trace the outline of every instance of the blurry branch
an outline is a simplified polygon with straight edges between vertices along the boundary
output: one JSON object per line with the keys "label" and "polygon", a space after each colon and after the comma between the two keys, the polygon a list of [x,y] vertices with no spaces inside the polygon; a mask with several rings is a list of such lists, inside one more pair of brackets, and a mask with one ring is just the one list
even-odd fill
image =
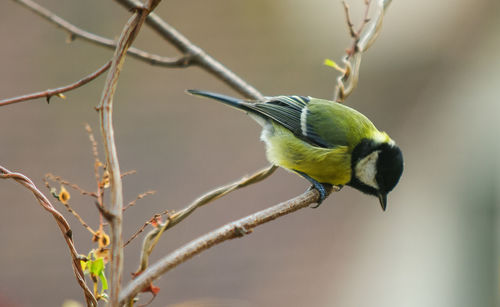
{"label": "blurry branch", "polygon": [[[158,224],[158,227],[149,232],[146,236],[143,242],[143,248],[141,252],[140,265],[136,273],[137,274],[144,271],[147,267],[149,262],[149,257],[164,231],[173,227],[186,218],[198,208],[208,203],[224,196],[236,190],[261,181],[265,179],[273,173],[278,167],[274,165],[270,165],[270,166],[255,173],[249,177],[244,177],[237,181],[218,188],[207,193],[201,196],[186,207],[180,211],[169,215],[165,223],[161,224]],[[155,218],[157,222],[158,217],[155,215],[153,218]],[[128,240],[126,244],[127,244],[132,240]]]}
{"label": "blurry branch", "polygon": [[153,215],[153,217],[146,222],[145,222],[143,226],[138,230],[124,243],[124,248],[141,233],[144,231],[147,226],[151,224],[157,228],[162,216],[167,214],[169,210],[165,210],[161,213],[160,213]]}
{"label": "blurry branch", "polygon": [[166,230],[174,226],[186,218],[198,208],[208,203],[224,196],[236,190],[261,181],[265,179],[273,173],[278,167],[274,165],[271,165],[259,171],[249,177],[244,177],[237,181],[221,187],[215,189],[201,196],[185,208],[180,211],[173,214],[169,216],[169,222]]}
{"label": "blurry branch", "polygon": [[[153,195],[157,192],[153,190],[148,190],[150,191],[147,191],[138,195],[134,200],[130,202],[125,206],[124,206],[122,210],[124,211],[131,207],[136,205],[137,201],[140,200],[149,195]],[[122,179],[124,176],[123,175],[122,173]]]}
{"label": "blurry branch", "polygon": [[[318,200],[319,194],[316,190],[312,189],[292,199],[263,210],[225,225],[198,238],[170,253],[151,266],[139,275],[124,288],[120,295],[120,305],[128,304],[134,297],[155,280],[168,271],[198,254],[216,245],[228,240],[241,237],[252,232],[253,228],[285,215],[306,207]],[[332,188],[327,188],[328,195],[332,192]]]}
{"label": "blurry branch", "polygon": [[[68,192],[62,186],[68,186],[84,195],[95,197],[97,197],[96,193],[86,191],[77,185],[70,182],[61,178],[60,176],[56,176],[50,173],[45,175],[44,180],[45,185],[56,199],[63,204],[68,211],[70,213],[78,220],[83,227],[93,235],[96,235],[96,231],[91,228],[84,220],[70,205],[68,201],[70,197]],[[55,188],[50,185],[49,180],[59,183],[61,186],[61,190],[58,194]]]}
{"label": "blurry branch", "polygon": [[[106,184],[105,180],[106,170],[103,171],[102,180],[101,175],[100,169],[105,167],[101,161],[100,161],[99,157],[97,141],[96,141],[91,128],[87,122],[85,125],[85,129],[87,133],[92,146],[92,152],[94,160],[94,175],[96,183],[96,190],[95,194],[96,202],[95,204],[100,208],[104,207],[103,201],[104,195],[104,191]],[[101,232],[103,232],[104,220],[101,210],[99,210],[99,223]]]}
{"label": "blurry branch", "polygon": [[63,99],[66,97],[62,93],[75,89],[84,85],[98,77],[110,67],[111,63],[110,61],[96,71],[80,80],[73,83],[69,85],[53,89],[47,89],[49,90],[34,93],[6,99],[0,101],[0,107],[10,104],[29,100],[41,98],[45,97],[47,102],[49,102],[52,96],[57,96]]}
{"label": "blurry branch", "polygon": [[[135,174],[138,171],[134,170],[128,170],[130,171],[126,171],[122,173],[121,172],[121,177],[123,178],[127,176]],[[153,192],[152,194],[156,193],[154,192],[156,191],[152,191]]]}
{"label": "blurry branch", "polygon": [[[165,39],[180,51],[180,52],[189,57],[191,63],[199,66],[230,86],[233,89],[247,98],[256,99],[260,99],[263,97],[261,93],[226,67],[206,53],[203,49],[195,45],[173,27],[167,23],[154,13],[150,13],[146,20],[146,23]],[[129,9],[129,10],[141,5],[140,1],[134,0],[114,0]]]}
{"label": "blurry branch", "polygon": [[350,34],[353,39],[353,44],[351,48],[347,50],[346,54],[341,61],[346,65],[342,68],[331,64],[343,74],[337,80],[337,86],[335,90],[334,100],[340,102],[344,102],[345,100],[357,86],[359,78],[359,72],[362,55],[375,41],[381,30],[384,15],[387,8],[392,0],[376,0],[377,4],[376,11],[373,15],[372,21],[368,18],[368,14],[370,6],[372,0],[365,0],[366,9],[365,10],[364,18],[358,30],[354,30],[354,24],[352,23],[349,11],[349,6],[343,1],[344,8],[346,16],[346,20]]}
{"label": "blurry branch", "polygon": [[[83,30],[61,18],[49,10],[30,0],[13,0],[28,8],[35,13],[61,28],[69,32],[70,37],[69,41],[79,38],[103,46],[114,49],[116,48],[116,42],[112,40]],[[145,51],[132,47],[130,47],[127,52],[130,56],[148,63],[154,65],[169,67],[184,67],[189,65],[190,60],[188,56],[184,56],[177,58],[164,57],[155,54],[151,54]]]}
{"label": "blurry branch", "polygon": [[74,245],[72,237],[72,231],[68,223],[65,219],[53,206],[43,193],[41,193],[35,185],[29,178],[22,174],[12,172],[0,165],[0,178],[5,179],[12,179],[14,180],[28,189],[32,192],[39,203],[43,208],[52,214],[58,225],[61,231],[71,253],[73,270],[78,283],[83,290],[86,300],[88,306],[97,306],[97,302],[91,291],[86,285],[83,272],[81,268],[79,256]]}
{"label": "blurry branch", "polygon": [[117,153],[114,136],[114,132],[112,118],[113,100],[119,76],[122,69],[127,51],[137,36],[148,14],[158,5],[161,0],[147,0],[145,4],[139,3],[134,9],[134,13],[125,25],[119,38],[116,47],[112,60],[111,67],[108,73],[100,102],[97,108],[100,114],[101,132],[105,151],[107,170],[109,174],[111,193],[111,203],[109,208],[101,208],[108,213],[104,215],[110,223],[111,243],[110,295],[110,306],[117,306],[121,285],[121,280],[123,268],[123,247],[122,228],[123,198],[122,183]]}
{"label": "blurry branch", "polygon": [[[129,47],[127,51],[131,56],[154,65],[169,67],[187,67],[192,65],[196,65],[201,67],[212,74],[238,92],[247,98],[258,99],[262,98],[262,94],[249,84],[213,58],[200,48],[192,43],[185,37],[155,14],[151,13],[148,17],[146,22],[163,37],[184,54],[178,58],[165,57],[149,53],[133,47]],[[28,8],[40,16],[69,32],[71,41],[77,37],[99,45],[114,48],[116,47],[116,42],[112,40],[86,31],[81,29],[61,18],[49,10],[30,0],[13,0]],[[116,0],[130,10],[143,6],[141,2],[134,0]]]}
{"label": "blurry branch", "polygon": [[76,184],[72,183],[67,180],[64,180],[62,177],[49,173],[45,175],[44,180],[46,187],[50,190],[51,188],[49,184],[48,180],[51,180],[63,185],[67,186],[77,191],[82,195],[85,195],[97,198],[97,196],[95,192],[91,192],[86,190],[82,188]]}

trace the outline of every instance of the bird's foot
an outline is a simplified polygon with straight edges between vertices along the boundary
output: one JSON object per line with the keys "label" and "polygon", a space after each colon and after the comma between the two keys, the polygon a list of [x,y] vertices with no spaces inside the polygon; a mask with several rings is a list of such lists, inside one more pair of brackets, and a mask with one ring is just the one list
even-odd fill
{"label": "bird's foot", "polygon": [[308,190],[312,189],[312,188],[316,189],[319,193],[319,198],[316,205],[311,207],[314,208],[318,208],[325,199],[326,199],[327,195],[327,188],[331,188],[332,186],[331,184],[325,183],[321,183],[312,178],[306,174],[302,172],[295,170],[294,169],[295,172],[310,182],[312,185]]}

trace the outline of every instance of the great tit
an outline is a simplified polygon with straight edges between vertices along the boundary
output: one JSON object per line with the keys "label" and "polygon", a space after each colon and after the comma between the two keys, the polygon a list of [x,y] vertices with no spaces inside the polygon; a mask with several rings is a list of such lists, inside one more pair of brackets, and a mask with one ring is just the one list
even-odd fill
{"label": "great tit", "polygon": [[299,174],[310,182],[320,193],[319,206],[326,196],[325,185],[350,186],[364,193],[377,196],[384,212],[387,204],[387,194],[397,185],[403,170],[403,158],[401,150],[387,134],[378,130],[369,119],[359,112],[343,104],[331,101],[302,96],[281,96],[269,97],[256,101],[248,101],[220,94],[197,90],[186,90],[191,94],[211,98],[244,111],[264,128],[260,137],[266,143],[268,160],[272,163]]}

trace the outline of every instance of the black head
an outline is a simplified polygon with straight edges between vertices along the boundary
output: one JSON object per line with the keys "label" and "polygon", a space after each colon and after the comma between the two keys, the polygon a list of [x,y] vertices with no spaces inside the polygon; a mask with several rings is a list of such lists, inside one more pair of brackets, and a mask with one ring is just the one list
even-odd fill
{"label": "black head", "polygon": [[397,184],[403,171],[403,159],[401,150],[395,144],[386,142],[382,143],[378,143],[372,140],[367,139],[363,139],[354,149],[352,153],[351,162],[352,173],[351,180],[348,184],[364,193],[377,196],[384,211],[386,209],[387,195]]}

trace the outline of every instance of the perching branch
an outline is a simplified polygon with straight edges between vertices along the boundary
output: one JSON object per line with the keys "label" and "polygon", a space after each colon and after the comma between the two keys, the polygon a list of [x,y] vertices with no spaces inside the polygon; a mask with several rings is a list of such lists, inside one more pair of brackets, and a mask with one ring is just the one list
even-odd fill
{"label": "perching branch", "polygon": [[[152,230],[146,235],[144,240],[140,258],[140,264],[137,272],[143,272],[147,267],[149,263],[149,257],[164,231],[168,230],[182,221],[186,218],[198,208],[208,203],[224,196],[236,190],[261,181],[270,176],[278,167],[274,165],[270,165],[270,166],[255,173],[249,177],[244,177],[237,181],[215,189],[201,196],[186,207],[178,212],[169,214],[165,223],[161,224],[156,228]],[[130,239],[125,245],[129,243]]]}
{"label": "perching branch", "polygon": [[49,90],[34,93],[6,99],[0,101],[0,107],[3,106],[14,103],[45,97],[47,102],[49,102],[51,97],[56,96],[63,98],[65,97],[62,93],[75,89],[84,85],[93,80],[110,68],[111,62],[108,62],[103,66],[96,71],[78,81],[75,82],[69,85],[53,89],[47,89]]}
{"label": "perching branch", "polygon": [[236,190],[261,181],[265,179],[273,173],[278,167],[274,165],[271,165],[266,168],[259,171],[249,177],[244,177],[237,181],[221,187],[215,189],[201,196],[185,208],[180,211],[173,214],[169,216],[170,223],[167,229],[174,226],[186,218],[198,208],[208,203],[224,196]]}
{"label": "perching branch", "polygon": [[117,43],[110,70],[109,70],[100,102],[97,108],[100,113],[101,131],[103,138],[107,167],[110,176],[111,198],[111,203],[108,210],[111,236],[111,258],[110,281],[110,306],[117,306],[123,267],[122,208],[123,210],[123,196],[121,176],[114,136],[114,132],[112,118],[113,100],[119,76],[122,69],[127,51],[133,42],[137,35],[148,14],[158,5],[161,0],[148,0],[145,5],[139,4],[134,8],[135,12],[125,25],[123,30]]}
{"label": "perching branch", "polygon": [[[239,238],[252,232],[255,227],[271,221],[277,218],[304,208],[317,201],[319,197],[317,190],[312,189],[288,201],[276,205],[225,225],[194,240],[162,258],[139,275],[125,287],[120,295],[120,305],[124,305],[128,303],[138,294],[155,280],[168,271],[198,254],[214,246],[230,239]],[[327,194],[332,193],[332,188],[327,188]]]}
{"label": "perching branch", "polygon": [[[203,49],[195,45],[173,27],[167,23],[154,13],[150,13],[146,19],[146,23],[181,52],[185,55],[189,55],[193,64],[200,66],[220,80],[224,82],[239,93],[248,98],[255,99],[260,99],[263,97],[261,93],[241,78],[219,62],[206,53]],[[140,2],[136,0],[114,0],[130,10],[135,7],[140,6]]]}
{"label": "perching branch", "polygon": [[[291,213],[299,209],[304,208],[317,201],[319,196],[317,190],[311,190],[302,195],[229,224],[198,238],[163,258],[142,272],[139,269],[140,275],[125,287],[120,295],[120,305],[129,304],[137,294],[151,286],[153,281],[166,272],[194,256],[211,247],[227,240],[248,234],[252,228],[284,215]],[[337,101],[342,101],[353,91],[357,84],[361,54],[371,46],[379,32],[383,16],[390,0],[378,0],[379,7],[372,24],[366,32],[362,32],[368,21],[368,11],[370,0],[366,0],[367,9],[363,22],[358,31],[355,31],[348,15],[348,23],[350,31],[354,36],[355,42],[352,49],[343,60],[346,66],[343,70],[343,76],[339,78]],[[164,28],[155,15],[149,15],[147,22],[167,39],[180,48],[184,46],[175,40],[176,36],[170,36],[168,24]],[[155,245],[152,236],[160,236],[161,230],[170,227],[171,221],[167,220],[162,228],[155,229],[145,238],[145,248],[151,249]],[[115,0],[121,3],[133,3],[135,0]],[[349,82],[347,89],[343,84]],[[182,214],[189,207],[178,213]],[[147,257],[144,262],[147,267]],[[162,30],[168,30],[163,34]],[[327,192],[330,194],[331,188]]]}
{"label": "perching branch", "polygon": [[[37,13],[71,33],[71,38],[78,37],[109,47],[116,48],[98,109],[100,113],[101,125],[106,157],[106,168],[109,172],[111,191],[111,208],[99,208],[105,212],[111,227],[111,255],[110,306],[128,303],[142,290],[161,275],[183,262],[215,245],[230,239],[240,237],[251,232],[254,227],[308,206],[318,200],[318,193],[313,189],[293,199],[253,214],[215,230],[195,240],[176,250],[148,268],[120,292],[123,256],[122,237],[122,221],[123,201],[121,177],[114,138],[114,133],[112,120],[113,98],[120,72],[127,52],[143,60],[154,64],[159,60],[164,59],[169,67],[181,67],[196,65],[209,72],[246,97],[257,99],[262,98],[261,94],[254,88],[218,62],[156,15],[150,12],[161,0],[147,0],[146,6],[136,0],[115,0],[135,12],[125,26],[121,35],[117,42],[86,32],[66,22],[49,11],[45,11],[30,0],[14,0],[29,7]],[[343,70],[343,75],[338,80],[338,86],[336,90],[336,100],[342,101],[349,96],[357,84],[361,54],[371,46],[379,33],[386,7],[390,4],[391,0],[378,0],[378,10],[372,22],[366,31],[362,31],[368,22],[367,16],[358,31],[355,30],[348,14],[348,25],[354,40],[352,51],[347,54],[343,61],[346,66]],[[183,55],[177,59],[157,57],[142,51],[131,52],[134,48],[130,47],[144,21],[180,51]],[[177,213],[172,214],[161,229],[166,230],[184,219],[199,207],[236,189],[245,185],[240,182],[212,191]],[[161,235],[157,234],[152,241],[152,248]],[[86,291],[87,304],[95,304],[95,299],[90,301]],[[78,279],[84,289],[85,284],[83,279]],[[40,97],[55,95],[47,92]],[[265,179],[276,167],[271,167]],[[367,6],[366,17],[370,0],[366,0]],[[79,276],[76,270],[74,261],[75,275]],[[39,7],[35,10],[29,5]]]}
{"label": "perching branch", "polygon": [[[344,102],[346,98],[350,95],[357,86],[359,78],[359,72],[362,56],[362,55],[374,42],[380,33],[385,12],[392,0],[377,0],[377,10],[374,14],[371,21],[368,17],[368,12],[371,4],[371,0],[365,0],[366,8],[364,18],[358,30],[356,31],[350,17],[348,5],[344,2],[343,3],[346,15],[346,19],[351,37],[353,38],[353,45],[347,52],[342,61],[346,65],[342,68],[337,69],[342,72],[342,75],[337,78],[337,85],[335,91],[334,100],[340,102]],[[364,26],[368,26],[367,30]]]}
{"label": "perching branch", "polygon": [[97,302],[91,291],[86,285],[83,272],[81,268],[79,256],[74,245],[71,228],[66,220],[53,206],[44,194],[40,192],[33,182],[23,174],[12,172],[0,165],[0,178],[5,179],[12,179],[25,187],[31,191],[41,206],[50,213],[52,214],[60,229],[66,242],[71,254],[73,270],[78,283],[84,292],[85,298],[88,306],[97,306]]}
{"label": "perching branch", "polygon": [[[116,41],[91,33],[79,28],[58,16],[49,10],[30,0],[13,0],[28,8],[32,11],[50,22],[67,31],[70,35],[70,40],[78,38],[94,43],[98,45],[114,49],[116,48]],[[187,56],[182,56],[177,58],[167,57],[149,53],[145,51],[132,47],[130,47],[127,52],[130,56],[148,63],[154,65],[168,67],[185,67],[190,65],[190,58]]]}

